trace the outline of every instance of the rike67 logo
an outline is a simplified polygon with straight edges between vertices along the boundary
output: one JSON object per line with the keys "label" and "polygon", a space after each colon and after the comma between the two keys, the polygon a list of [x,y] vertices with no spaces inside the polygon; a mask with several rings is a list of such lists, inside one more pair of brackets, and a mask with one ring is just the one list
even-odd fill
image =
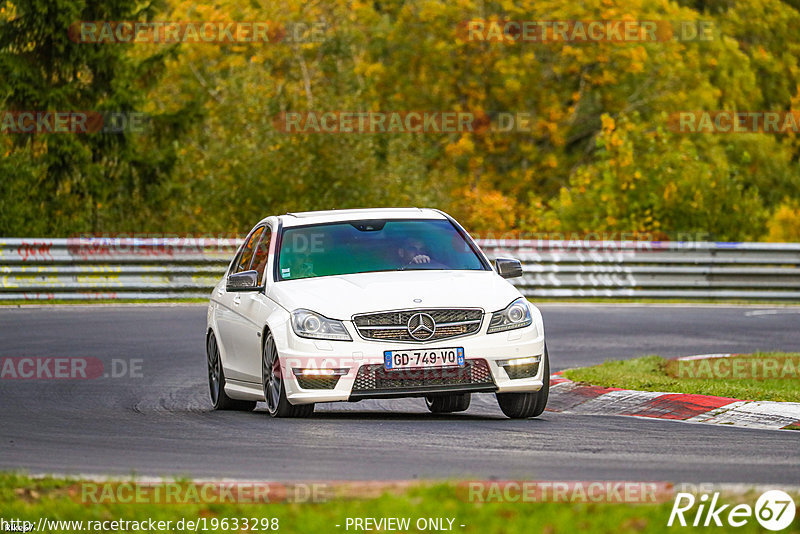
{"label": "rike67 logo", "polygon": [[702,526],[725,526],[740,527],[748,523],[754,515],[758,523],[764,528],[771,531],[780,531],[790,526],[795,517],[796,509],[795,504],[791,496],[782,490],[770,490],[762,494],[756,502],[754,508],[747,504],[738,504],[734,506],[720,503],[720,493],[716,492],[710,497],[705,492],[697,499],[693,494],[680,492],[676,495],[674,504],[666,526],[686,526],[690,524],[695,527]]}

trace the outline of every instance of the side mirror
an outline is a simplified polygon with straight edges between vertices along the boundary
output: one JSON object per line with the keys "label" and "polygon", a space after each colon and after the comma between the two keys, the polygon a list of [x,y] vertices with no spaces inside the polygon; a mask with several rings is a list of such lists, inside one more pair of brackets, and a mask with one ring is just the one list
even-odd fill
{"label": "side mirror", "polygon": [[250,270],[231,274],[227,279],[226,290],[230,292],[253,291],[258,289],[258,272],[254,270]]}
{"label": "side mirror", "polygon": [[495,269],[500,276],[504,278],[510,278],[521,277],[523,273],[520,261],[508,258],[497,258],[495,261]]}

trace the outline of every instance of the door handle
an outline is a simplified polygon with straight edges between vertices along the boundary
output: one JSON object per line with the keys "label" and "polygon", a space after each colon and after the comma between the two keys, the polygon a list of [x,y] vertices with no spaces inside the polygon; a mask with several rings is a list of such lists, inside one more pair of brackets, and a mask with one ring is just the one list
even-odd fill
{"label": "door handle", "polygon": [[241,295],[236,295],[233,300],[233,304],[236,306],[239,306],[241,301]]}

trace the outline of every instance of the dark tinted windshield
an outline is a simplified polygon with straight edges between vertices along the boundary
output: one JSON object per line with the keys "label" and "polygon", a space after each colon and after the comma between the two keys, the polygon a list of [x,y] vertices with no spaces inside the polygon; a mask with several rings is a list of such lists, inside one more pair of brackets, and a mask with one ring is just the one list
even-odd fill
{"label": "dark tinted windshield", "polygon": [[283,232],[279,257],[278,280],[284,280],[379,271],[426,270],[484,270],[484,266],[479,258],[452,224],[447,220],[375,220],[350,222],[287,228]]}

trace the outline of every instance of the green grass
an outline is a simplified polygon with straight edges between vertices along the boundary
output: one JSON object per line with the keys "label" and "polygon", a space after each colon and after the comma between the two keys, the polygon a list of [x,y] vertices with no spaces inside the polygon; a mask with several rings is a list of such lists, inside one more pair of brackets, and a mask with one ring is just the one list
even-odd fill
{"label": "green grass", "polygon": [[[515,503],[472,503],[466,499],[463,492],[456,491],[456,483],[429,483],[388,491],[377,497],[341,497],[322,503],[220,504],[83,504],[78,480],[35,479],[13,474],[0,475],[0,511],[4,519],[16,518],[37,523],[40,517],[52,520],[115,520],[140,521],[148,519],[167,521],[225,518],[278,518],[281,533],[346,533],[345,520],[349,517],[410,517],[413,525],[419,518],[455,518],[453,531],[466,534],[523,533],[571,534],[575,532],[621,534],[647,532],[709,532],[708,528],[666,527],[673,502],[672,496],[657,504]],[[725,502],[754,505],[759,493],[750,490],[743,493],[725,495]],[[751,517],[747,524],[735,531],[742,533],[760,532],[756,519]],[[793,525],[782,533],[800,532],[796,520]],[[413,526],[407,532],[418,532]]]}
{"label": "green grass", "polygon": [[[678,378],[679,373],[675,372],[678,362],[654,355],[629,360],[609,361],[596,366],[566,370],[564,376],[576,382],[582,382],[600,386],[649,391],[685,393],[709,395],[736,398],[744,400],[759,400],[800,402],[800,381],[794,373],[794,378],[768,379],[740,378]],[[743,360],[748,364],[752,359],[763,358],[774,358],[779,360],[789,358],[795,361],[800,357],[799,353],[756,353],[751,355],[736,356],[728,359],[732,365],[737,360]]]}

